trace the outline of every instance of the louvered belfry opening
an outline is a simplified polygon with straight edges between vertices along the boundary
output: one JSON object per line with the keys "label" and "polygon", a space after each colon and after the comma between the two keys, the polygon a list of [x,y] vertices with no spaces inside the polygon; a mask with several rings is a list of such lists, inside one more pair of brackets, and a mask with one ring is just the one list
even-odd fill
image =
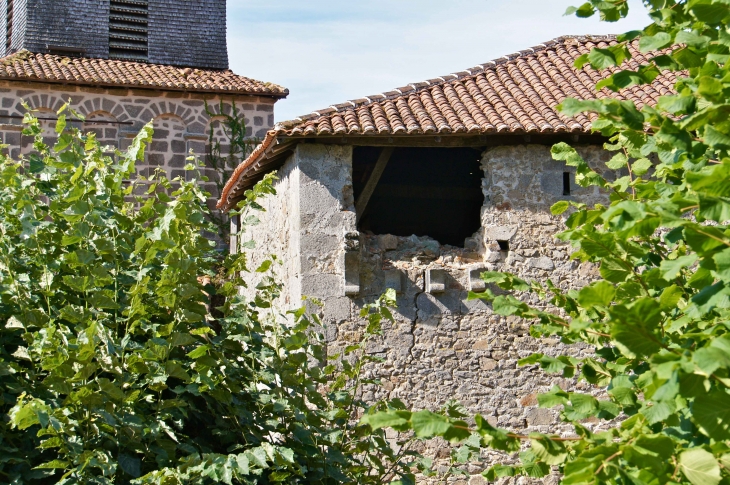
{"label": "louvered belfry opening", "polygon": [[148,2],[144,0],[111,0],[110,5],[109,28],[109,58],[114,59],[148,62]]}
{"label": "louvered belfry opening", "polygon": [[13,28],[14,0],[7,0],[6,19],[6,34],[5,53],[6,55],[10,53],[12,42]]}

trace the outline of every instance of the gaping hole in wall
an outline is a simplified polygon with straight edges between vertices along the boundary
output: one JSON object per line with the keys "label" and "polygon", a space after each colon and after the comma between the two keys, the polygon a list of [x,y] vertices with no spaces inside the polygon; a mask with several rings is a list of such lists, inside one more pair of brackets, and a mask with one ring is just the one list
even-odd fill
{"label": "gaping hole in wall", "polygon": [[[392,234],[398,236],[428,236],[442,243],[464,248],[464,241],[481,227],[480,211],[484,201],[482,186],[483,173],[480,167],[481,150],[469,148],[397,148],[390,150],[378,147],[355,147],[353,157],[353,181],[358,220],[358,229],[376,234]],[[373,186],[373,174],[377,180],[378,174],[382,174]]]}
{"label": "gaping hole in wall", "polygon": [[505,240],[497,240],[498,246],[499,244],[500,251],[509,251],[509,241]]}

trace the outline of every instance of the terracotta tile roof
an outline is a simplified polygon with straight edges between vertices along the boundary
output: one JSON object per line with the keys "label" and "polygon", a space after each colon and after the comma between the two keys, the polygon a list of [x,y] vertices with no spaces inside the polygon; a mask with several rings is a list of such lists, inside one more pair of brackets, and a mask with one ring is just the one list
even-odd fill
{"label": "terracotta tile roof", "polygon": [[[660,96],[671,94],[676,77],[675,73],[665,72],[650,85],[630,87],[617,93],[604,89],[596,91],[594,85],[608,73],[598,72],[587,66],[579,70],[572,65],[578,57],[596,47],[604,48],[617,43],[614,36],[565,36],[466,70],[329,107],[291,121],[281,123],[268,133],[262,144],[238,168],[225,187],[218,206],[227,210],[255,179],[254,175],[275,168],[269,161],[274,141],[286,137],[289,144],[294,139],[334,136],[360,137],[387,136],[531,134],[590,133],[592,117],[580,114],[569,118],[554,108],[567,97],[590,99],[609,97],[632,100],[640,107],[646,103],[654,104]],[[636,43],[629,46],[633,59],[621,68],[635,69],[651,57],[639,52]]]}
{"label": "terracotta tile roof", "polygon": [[137,88],[260,95],[260,96],[287,97],[288,90],[280,86],[255,80],[234,74],[231,70],[205,70],[118,60],[87,58],[72,58],[48,54],[33,53],[23,50],[0,59],[0,79],[78,84],[112,87],[120,86]]}

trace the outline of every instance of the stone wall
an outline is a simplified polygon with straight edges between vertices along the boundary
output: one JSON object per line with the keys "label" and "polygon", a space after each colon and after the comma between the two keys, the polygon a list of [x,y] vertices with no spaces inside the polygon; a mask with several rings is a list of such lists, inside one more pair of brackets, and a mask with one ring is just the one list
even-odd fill
{"label": "stone wall", "polygon": [[[580,346],[567,347],[553,339],[536,340],[530,337],[528,322],[493,314],[488,303],[467,300],[468,291],[483,288],[477,275],[484,270],[510,271],[527,279],[550,280],[563,289],[582,287],[595,275],[595,268],[569,259],[572,248],[552,237],[564,227],[563,216],[551,216],[549,209],[555,201],[566,199],[589,203],[606,202],[607,196],[592,188],[585,189],[575,186],[573,169],[551,159],[550,146],[536,145],[504,146],[486,150],[482,158],[484,203],[481,213],[481,228],[463,249],[445,246],[427,237],[361,234],[354,242],[354,211],[351,192],[351,154],[342,148],[308,144],[298,146],[293,162],[300,168],[300,241],[293,241],[301,255],[302,294],[325,300],[323,315],[331,354],[362,338],[363,322],[358,315],[360,308],[390,288],[397,290],[398,306],[395,323],[385,325],[383,338],[372,342],[367,351],[385,358],[385,363],[368,368],[367,376],[380,378],[383,385],[364,388],[365,399],[398,398],[414,408],[436,409],[452,398],[465,405],[470,414],[480,413],[495,425],[519,431],[555,432],[561,430],[555,411],[537,408],[536,396],[557,384],[564,388],[576,388],[575,381],[546,375],[535,367],[518,367],[517,360],[537,351],[553,356],[565,352],[579,357],[588,351]],[[587,146],[578,149],[589,164],[600,170],[609,155],[598,147]],[[435,440],[425,445],[422,451],[445,461],[448,456],[448,444]],[[484,483],[478,473],[496,459],[506,459],[496,453],[487,453],[481,466],[473,466],[471,483]],[[563,177],[568,171],[570,179],[570,195],[564,195]],[[497,241],[508,244],[510,250],[503,250]],[[263,231],[273,229],[277,226],[262,226]]]}
{"label": "stone wall", "polygon": [[[351,182],[352,147],[300,144],[276,175],[280,178],[275,184],[277,195],[264,198],[261,202],[267,212],[256,214],[262,223],[239,236],[240,249],[249,253],[249,269],[254,269],[273,253],[282,260],[282,264],[273,266],[278,279],[286,285],[280,303],[287,309],[301,306],[301,295],[312,296],[324,301],[325,317],[330,320],[350,314],[351,301],[345,294],[345,262],[346,258],[345,235],[355,231],[354,205]],[[243,294],[253,296],[258,275],[251,274],[247,289],[242,289]],[[257,250],[247,251],[244,245],[253,240]]]}
{"label": "stone wall", "polygon": [[[10,146],[10,152],[13,157],[32,150],[32,139],[21,134],[20,122],[25,111],[21,103],[26,102],[42,120],[48,143],[56,139],[53,130],[57,110],[70,99],[72,107],[86,117],[86,123],[70,123],[87,131],[93,131],[103,143],[122,150],[126,149],[143,125],[152,121],[156,133],[143,162],[137,165],[138,174],[146,176],[159,167],[164,169],[170,177],[186,176],[183,168],[190,149],[203,158],[206,152],[210,125],[218,123],[217,112],[231,113],[231,102],[235,102],[246,123],[248,136],[260,138],[273,126],[273,114],[274,98],[251,96],[226,96],[176,91],[160,91],[139,89],[97,88],[57,84],[0,82],[0,139]],[[206,169],[204,174],[211,179],[204,187],[211,193],[211,205],[218,196],[218,189],[214,181],[218,175],[214,169]],[[205,111],[205,101],[214,115],[212,120]],[[220,142],[226,143],[225,137],[217,130]]]}
{"label": "stone wall", "polygon": [[[300,200],[299,195],[301,173],[297,164],[297,156],[292,154],[278,173],[278,179],[273,183],[277,195],[269,195],[258,201],[265,211],[251,211],[246,216],[254,216],[260,221],[259,225],[242,227],[238,225],[238,218],[232,225],[232,251],[236,252],[243,251],[247,253],[247,265],[251,273],[244,275],[248,286],[240,290],[242,294],[253,298],[263,275],[253,272],[266,260],[275,255],[278,260],[273,266],[272,270],[276,277],[284,286],[280,304],[287,309],[301,307],[301,286],[299,252],[300,225],[301,221],[299,214]],[[250,252],[245,248],[253,243],[258,250]]]}
{"label": "stone wall", "polygon": [[[370,351],[385,358],[387,364],[371,368],[369,376],[381,378],[383,386],[366,389],[365,399],[399,398],[411,406],[437,409],[450,399],[459,400],[471,414],[480,413],[494,425],[522,432],[556,432],[562,429],[555,411],[537,408],[536,396],[555,385],[575,389],[575,382],[545,374],[535,367],[518,367],[517,361],[535,352],[555,355],[566,353],[579,357],[587,350],[579,346],[567,347],[553,339],[536,340],[529,336],[529,325],[517,318],[494,315],[488,303],[467,300],[468,291],[481,289],[479,273],[485,270],[509,271],[529,280],[551,280],[562,289],[580,288],[594,276],[594,268],[569,259],[571,248],[553,237],[564,227],[562,216],[552,216],[548,208],[558,200],[569,199],[587,203],[606,202],[607,196],[592,188],[584,189],[571,184],[571,196],[563,196],[563,172],[573,173],[572,169],[551,159],[548,146],[499,146],[484,153],[482,164],[485,174],[483,185],[485,200],[481,215],[482,225],[472,246],[462,249],[441,246],[433,239],[384,235],[363,236],[360,298],[353,301],[351,317],[336,324],[338,332],[332,351],[357,339],[363,324],[356,317],[360,305],[375,298],[388,287],[399,288],[397,322],[386,327],[384,337],[371,346]],[[606,152],[596,147],[583,147],[580,152],[592,166],[599,168],[608,158]],[[448,446],[436,439],[421,451],[445,459],[448,455]],[[485,454],[485,464],[506,458],[496,453]],[[432,282],[443,282],[443,287],[428,288],[426,274]],[[507,241],[509,251],[501,250],[498,241]],[[472,483],[481,483],[481,477],[475,476]],[[482,467],[472,467],[476,474]]]}

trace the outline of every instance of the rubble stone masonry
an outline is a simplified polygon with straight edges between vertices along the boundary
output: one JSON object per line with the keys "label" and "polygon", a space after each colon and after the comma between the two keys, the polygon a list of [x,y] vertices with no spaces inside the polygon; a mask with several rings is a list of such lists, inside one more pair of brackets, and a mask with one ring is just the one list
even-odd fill
{"label": "rubble stone masonry", "polygon": [[[381,379],[383,385],[364,388],[364,399],[398,398],[414,408],[437,409],[450,399],[459,400],[471,414],[480,413],[494,425],[523,432],[555,432],[561,429],[556,411],[537,408],[537,394],[553,387],[575,388],[576,382],[545,374],[534,366],[519,367],[516,361],[535,352],[581,356],[588,350],[577,346],[567,347],[555,339],[538,340],[529,336],[529,322],[495,315],[487,302],[466,300],[469,289],[484,289],[477,275],[484,270],[510,271],[530,280],[551,280],[561,289],[580,288],[594,276],[595,268],[570,259],[571,247],[553,237],[564,227],[564,216],[552,216],[548,208],[556,201],[566,199],[588,203],[607,202],[607,196],[594,188],[579,188],[572,179],[574,169],[551,159],[550,146],[536,145],[501,146],[484,151],[482,159],[484,204],[481,211],[481,228],[462,249],[442,245],[428,237],[356,234],[351,176],[352,147],[300,144],[281,170],[277,184],[278,194],[265,202],[267,212],[261,216],[262,225],[241,236],[240,241],[255,240],[260,248],[249,252],[255,263],[274,252],[284,259],[278,270],[286,286],[282,302],[290,308],[300,305],[301,294],[324,300],[323,314],[330,354],[362,338],[364,323],[358,315],[363,304],[373,301],[388,288],[397,290],[398,304],[395,323],[384,326],[384,336],[370,344],[367,351],[384,358],[386,362],[368,368],[367,375]],[[600,171],[609,155],[598,146],[585,146],[577,148],[591,166]],[[424,446],[424,453],[446,460],[449,446],[435,439]],[[500,455],[490,452],[482,465],[471,467],[471,484],[484,483],[478,473]],[[567,171],[571,180],[570,195],[564,195],[563,179]],[[498,240],[509,245],[508,251],[500,247]]]}

